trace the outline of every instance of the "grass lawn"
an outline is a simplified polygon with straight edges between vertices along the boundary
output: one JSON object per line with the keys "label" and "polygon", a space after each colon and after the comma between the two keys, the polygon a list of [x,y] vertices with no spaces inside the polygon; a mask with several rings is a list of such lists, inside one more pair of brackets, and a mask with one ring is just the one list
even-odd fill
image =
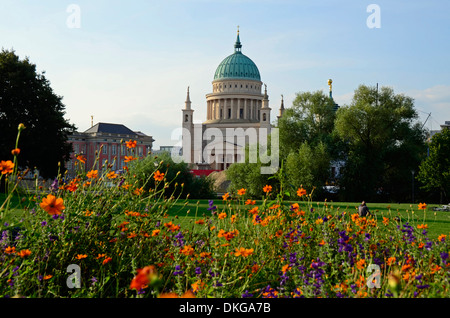
{"label": "grass lawn", "polygon": [[[384,217],[392,218],[399,217],[402,222],[408,222],[412,225],[424,224],[428,224],[428,237],[435,240],[440,234],[450,234],[450,212],[440,211],[432,211],[433,207],[437,207],[440,205],[434,204],[428,205],[426,210],[419,210],[417,204],[401,203],[367,203],[369,210],[375,213],[377,220],[381,222]],[[187,204],[183,201],[175,204],[173,208],[169,211],[169,217],[177,218],[182,222],[183,217],[194,218],[199,218],[212,215],[208,209],[209,205],[208,200],[188,200]],[[325,210],[331,213],[339,211],[345,211],[350,214],[357,213],[357,209],[360,203],[350,202],[313,202],[311,206],[316,211],[321,211]],[[219,211],[224,209],[228,206],[221,199],[217,198],[212,201]],[[285,204],[291,204],[297,202],[302,208],[306,207],[307,202],[293,201],[286,201]],[[261,205],[264,201],[256,199],[256,205]],[[246,210],[244,203],[241,203],[240,208]],[[238,205],[237,200],[230,204]]]}
{"label": "grass lawn", "polygon": [[[377,219],[381,222],[384,217],[392,218],[399,217],[402,222],[409,222],[411,225],[428,224],[428,237],[435,240],[440,234],[450,234],[450,212],[440,211],[432,211],[433,207],[437,207],[440,205],[434,204],[428,205],[426,210],[419,210],[417,204],[401,203],[369,203],[367,205],[371,212],[374,212]],[[177,220],[181,225],[185,222],[190,222],[194,218],[202,218],[210,216],[209,205],[209,200],[194,200],[180,200],[172,206],[168,213],[168,219]],[[314,208],[313,212],[327,211],[329,213],[343,212],[344,211],[350,214],[356,213],[359,203],[353,202],[312,202],[308,210]],[[27,204],[27,200],[14,195],[9,207],[13,208],[2,222],[9,222],[20,219],[23,209]],[[227,208],[227,203],[235,206],[237,213],[249,211],[250,207],[245,205],[243,200],[239,205],[237,200],[225,202],[219,198],[216,198],[212,201],[219,211]],[[285,201],[285,204],[299,203],[302,209],[306,210],[307,202],[303,201]],[[5,194],[0,194],[0,202],[3,203],[6,197]],[[256,200],[256,205],[264,204],[262,200]]]}

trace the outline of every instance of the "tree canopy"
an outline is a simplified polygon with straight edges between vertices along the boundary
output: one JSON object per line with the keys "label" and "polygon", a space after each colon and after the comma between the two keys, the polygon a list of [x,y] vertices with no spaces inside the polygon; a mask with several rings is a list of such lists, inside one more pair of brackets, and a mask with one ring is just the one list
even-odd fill
{"label": "tree canopy", "polygon": [[28,58],[20,60],[13,50],[9,51],[3,49],[0,53],[0,125],[1,129],[0,140],[0,158],[5,159],[11,157],[11,151],[15,145],[18,124],[23,123],[27,129],[21,132],[21,137],[19,142],[20,154],[18,163],[20,167],[33,169],[36,167],[44,178],[50,178],[56,176],[58,172],[58,163],[63,167],[72,149],[67,140],[68,135],[74,131],[75,127],[64,118],[65,112],[65,106],[62,102],[62,97],[54,93],[49,81],[45,78],[44,73],[37,73],[35,64],[32,64]]}
{"label": "tree canopy", "polygon": [[448,203],[450,199],[450,129],[443,129],[442,131],[432,136],[429,146],[429,155],[420,165],[417,177],[420,182],[422,182],[422,188],[429,191],[438,191],[440,195],[440,203],[443,203],[445,198],[445,203]]}

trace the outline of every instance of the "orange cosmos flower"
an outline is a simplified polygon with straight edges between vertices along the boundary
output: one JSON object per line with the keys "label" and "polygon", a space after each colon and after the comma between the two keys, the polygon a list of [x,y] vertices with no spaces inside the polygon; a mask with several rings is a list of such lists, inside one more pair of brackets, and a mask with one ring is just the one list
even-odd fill
{"label": "orange cosmos flower", "polygon": [[382,223],[387,226],[389,223],[389,218],[385,217],[383,217],[383,219]]}
{"label": "orange cosmos flower", "polygon": [[205,224],[205,221],[202,219],[198,219],[200,220],[195,221],[195,225],[196,224],[202,225]]}
{"label": "orange cosmos flower", "polygon": [[160,232],[160,231],[161,230],[157,229],[152,231],[152,235],[153,237],[158,235]]}
{"label": "orange cosmos flower", "polygon": [[438,241],[442,242],[445,241],[447,235],[443,234],[442,234],[438,236]]}
{"label": "orange cosmos flower", "polygon": [[425,203],[419,203],[418,208],[420,210],[425,210],[427,206]]}
{"label": "orange cosmos flower", "polygon": [[135,148],[137,146],[137,142],[136,140],[132,141],[134,140],[130,140],[126,142],[127,149],[128,148]]}
{"label": "orange cosmos flower", "polygon": [[108,173],[107,172],[107,177],[108,179],[112,179],[117,178],[118,175],[113,171],[112,171]]}
{"label": "orange cosmos flower", "polygon": [[180,250],[180,254],[181,253],[187,256],[192,255],[194,252],[194,250],[191,245],[186,245]]}
{"label": "orange cosmos flower", "polygon": [[300,188],[297,190],[297,194],[300,198],[301,197],[307,193],[305,189],[301,187],[302,188]]}
{"label": "orange cosmos flower", "polygon": [[16,253],[16,249],[17,248],[13,247],[8,246],[5,250],[5,253],[8,254],[12,254]]}
{"label": "orange cosmos flower", "polygon": [[141,196],[144,191],[142,187],[140,188],[136,188],[133,192],[134,194],[139,196],[140,194]]}
{"label": "orange cosmos flower", "polygon": [[93,179],[98,178],[98,170],[92,170],[90,171],[86,174],[87,178]]}
{"label": "orange cosmos flower", "polygon": [[156,269],[154,265],[150,266],[147,266],[141,269],[137,269],[137,274],[132,280],[130,285],[130,289],[135,289],[139,291],[140,290],[147,287],[147,286],[153,279],[157,277]]}
{"label": "orange cosmos flower", "polygon": [[240,249],[236,248],[235,251],[235,256],[240,256],[247,257],[252,254],[253,254],[254,249],[246,249],[242,247]]}
{"label": "orange cosmos flower", "polygon": [[219,214],[218,217],[220,219],[225,219],[227,216],[228,215],[224,212],[223,212]]}
{"label": "orange cosmos flower", "polygon": [[287,264],[288,265],[284,265],[282,268],[282,272],[285,273],[286,273],[286,270],[287,272],[290,268],[291,267]]}
{"label": "orange cosmos flower", "polygon": [[23,250],[22,250],[16,254],[22,258],[24,258],[30,255],[31,255],[31,251],[27,249]]}
{"label": "orange cosmos flower", "polygon": [[45,210],[48,214],[53,215],[59,215],[65,208],[64,203],[62,198],[57,198],[51,194],[47,194],[49,195],[45,199],[44,197],[41,203],[40,202],[40,207]]}
{"label": "orange cosmos flower", "polygon": [[159,172],[161,171],[157,170],[154,175],[154,179],[157,181],[161,181],[164,179],[164,175],[166,174]]}
{"label": "orange cosmos flower", "polygon": [[427,229],[428,227],[428,225],[426,224],[421,224],[416,226],[418,227],[416,228],[421,229]]}
{"label": "orange cosmos flower", "polygon": [[204,287],[205,285],[205,283],[200,280],[196,282],[192,284],[191,283],[192,290],[194,293],[198,291]]}
{"label": "orange cosmos flower", "polygon": [[223,200],[227,200],[229,197],[229,193],[228,192],[226,193],[222,196]]}
{"label": "orange cosmos flower", "polygon": [[364,266],[366,263],[365,259],[360,259],[356,264],[358,269],[364,269]]}
{"label": "orange cosmos flower", "polygon": [[111,257],[104,257],[106,258],[102,261],[102,265],[104,265],[110,262],[112,259]]}
{"label": "orange cosmos flower", "polygon": [[246,193],[246,189],[244,188],[240,188],[242,189],[239,189],[237,193],[239,194],[237,195],[244,195]]}
{"label": "orange cosmos flower", "polygon": [[78,254],[75,258],[79,260],[81,260],[87,258],[87,255],[85,254]]}
{"label": "orange cosmos flower", "polygon": [[13,156],[16,156],[20,154],[20,149],[18,148],[16,148],[11,151],[11,152]]}
{"label": "orange cosmos flower", "polygon": [[48,280],[52,278],[54,276],[52,275],[45,275],[43,278],[43,280]]}
{"label": "orange cosmos flower", "polygon": [[0,171],[2,175],[9,174],[13,173],[14,163],[10,160],[7,161],[0,161]]}
{"label": "orange cosmos flower", "polygon": [[255,205],[256,203],[256,201],[255,200],[247,199],[245,203],[245,205]]}
{"label": "orange cosmos flower", "polygon": [[272,189],[272,186],[268,185],[266,185],[263,189],[264,192],[268,194]]}
{"label": "orange cosmos flower", "polygon": [[389,257],[387,261],[387,265],[390,266],[394,264],[395,264],[396,260],[396,257]]}
{"label": "orange cosmos flower", "polygon": [[79,155],[75,158],[82,163],[85,163],[86,161],[86,160],[85,156],[81,155]]}
{"label": "orange cosmos flower", "polygon": [[137,160],[137,158],[132,156],[125,156],[124,158],[124,162],[130,162],[134,160]]}

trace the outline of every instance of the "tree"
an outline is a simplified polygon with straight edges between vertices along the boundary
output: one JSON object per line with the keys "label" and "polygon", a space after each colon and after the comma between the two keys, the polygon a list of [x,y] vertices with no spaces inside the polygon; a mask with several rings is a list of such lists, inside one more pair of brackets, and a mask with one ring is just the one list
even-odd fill
{"label": "tree", "polygon": [[333,130],[335,117],[334,102],[331,98],[321,91],[307,92],[297,93],[291,108],[286,109],[283,115],[278,122],[278,127],[280,131],[280,153],[285,159],[292,150],[297,151],[305,141],[312,147],[317,146],[321,141],[325,144],[328,150],[334,152],[333,149],[335,144],[331,134]]}
{"label": "tree", "polygon": [[414,107],[413,99],[402,94],[394,94],[393,89],[386,87],[379,88],[362,85],[356,90],[350,106],[341,107],[336,113],[335,132],[346,145],[345,165],[342,170],[341,187],[345,188],[343,200],[376,200],[402,201],[409,198],[410,190],[411,171],[417,169],[425,151],[425,135],[420,123],[415,121],[418,117]]}
{"label": "tree", "polygon": [[[159,190],[165,187],[165,194],[168,196],[173,195],[176,197],[186,198],[188,194],[190,199],[205,199],[217,196],[213,189],[213,180],[207,177],[197,177],[191,173],[187,163],[183,162],[174,162],[169,152],[157,155],[151,155],[147,156],[141,160],[133,161],[130,165],[129,170],[130,174],[138,176],[139,182],[139,187],[143,187],[147,194],[150,189]],[[164,174],[168,184],[159,181],[159,188],[155,189],[157,182],[150,176],[157,170]]]}
{"label": "tree", "polygon": [[20,60],[14,51],[2,50],[0,54],[0,125],[1,129],[0,140],[0,158],[5,159],[11,156],[11,151],[15,145],[17,128],[20,123],[24,124],[26,128],[21,134],[19,145],[20,150],[19,167],[32,169],[36,167],[44,178],[51,178],[58,174],[58,162],[62,171],[71,151],[71,145],[67,143],[68,135],[74,131],[75,127],[64,118],[65,108],[61,97],[55,94],[50,86],[50,82],[45,78],[44,73],[38,74],[35,65],[30,62],[28,58]]}
{"label": "tree", "polygon": [[291,151],[287,157],[285,165],[287,180],[292,196],[295,197],[296,190],[301,186],[310,192],[314,189],[315,196],[321,197],[324,193],[324,187],[330,175],[330,159],[325,145],[322,141],[317,146],[313,148],[306,142],[304,142],[297,151]]}
{"label": "tree", "polygon": [[417,179],[423,184],[422,188],[428,191],[439,191],[440,197],[440,203],[443,203],[443,199],[445,198],[445,203],[449,203],[450,187],[450,129],[443,129],[441,132],[434,134],[429,145],[429,155],[420,165]]}

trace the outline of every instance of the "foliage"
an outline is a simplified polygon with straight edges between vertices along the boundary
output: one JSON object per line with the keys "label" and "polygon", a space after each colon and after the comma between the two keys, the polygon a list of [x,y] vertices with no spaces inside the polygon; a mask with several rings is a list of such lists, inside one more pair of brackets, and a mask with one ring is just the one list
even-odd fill
{"label": "foliage", "polygon": [[[188,166],[185,162],[174,162],[169,152],[158,155],[150,155],[138,161],[133,161],[130,165],[129,169],[131,174],[136,175],[139,179],[139,187],[141,187],[147,192],[155,189],[157,183],[158,183],[157,190],[160,190],[166,186],[166,193],[171,193],[175,196],[185,198],[189,194],[190,198],[200,199],[213,197],[215,194],[213,187],[213,181],[206,177],[197,177],[192,174]],[[151,180],[145,183],[144,180],[148,180],[158,169],[162,169],[165,174],[165,177],[169,180],[175,180],[175,182],[169,185],[165,185],[155,180]]]}
{"label": "foliage", "polygon": [[419,124],[415,122],[417,116],[412,98],[399,94],[395,94],[391,88],[383,87],[378,92],[378,88],[361,85],[355,92],[351,105],[340,108],[337,112],[335,126],[335,133],[345,142],[347,147],[344,158],[345,164],[340,182],[344,192],[344,199],[349,200],[376,200],[393,201],[404,200],[410,192],[411,171],[416,170],[425,152],[424,132]]}
{"label": "foliage", "polygon": [[37,73],[36,66],[30,62],[28,58],[22,60],[12,51],[2,50],[0,54],[0,126],[2,130],[0,137],[0,157],[6,158],[14,145],[16,130],[19,123],[23,123],[27,128],[23,133],[21,140],[22,151],[19,163],[21,167],[33,169],[37,167],[41,175],[45,178],[55,177],[58,172],[58,162],[62,167],[72,150],[70,145],[66,142],[68,134],[74,131],[75,127],[67,122],[63,116],[65,107],[62,101],[62,97],[56,95],[51,88],[50,83],[45,77],[43,73]]}
{"label": "foliage", "polygon": [[433,135],[429,144],[429,156],[420,164],[419,171],[417,176],[418,180],[422,182],[422,188],[431,191],[436,190],[441,193],[440,202],[443,203],[443,198],[447,204],[450,199],[450,142],[450,129],[445,129],[440,132]]}

